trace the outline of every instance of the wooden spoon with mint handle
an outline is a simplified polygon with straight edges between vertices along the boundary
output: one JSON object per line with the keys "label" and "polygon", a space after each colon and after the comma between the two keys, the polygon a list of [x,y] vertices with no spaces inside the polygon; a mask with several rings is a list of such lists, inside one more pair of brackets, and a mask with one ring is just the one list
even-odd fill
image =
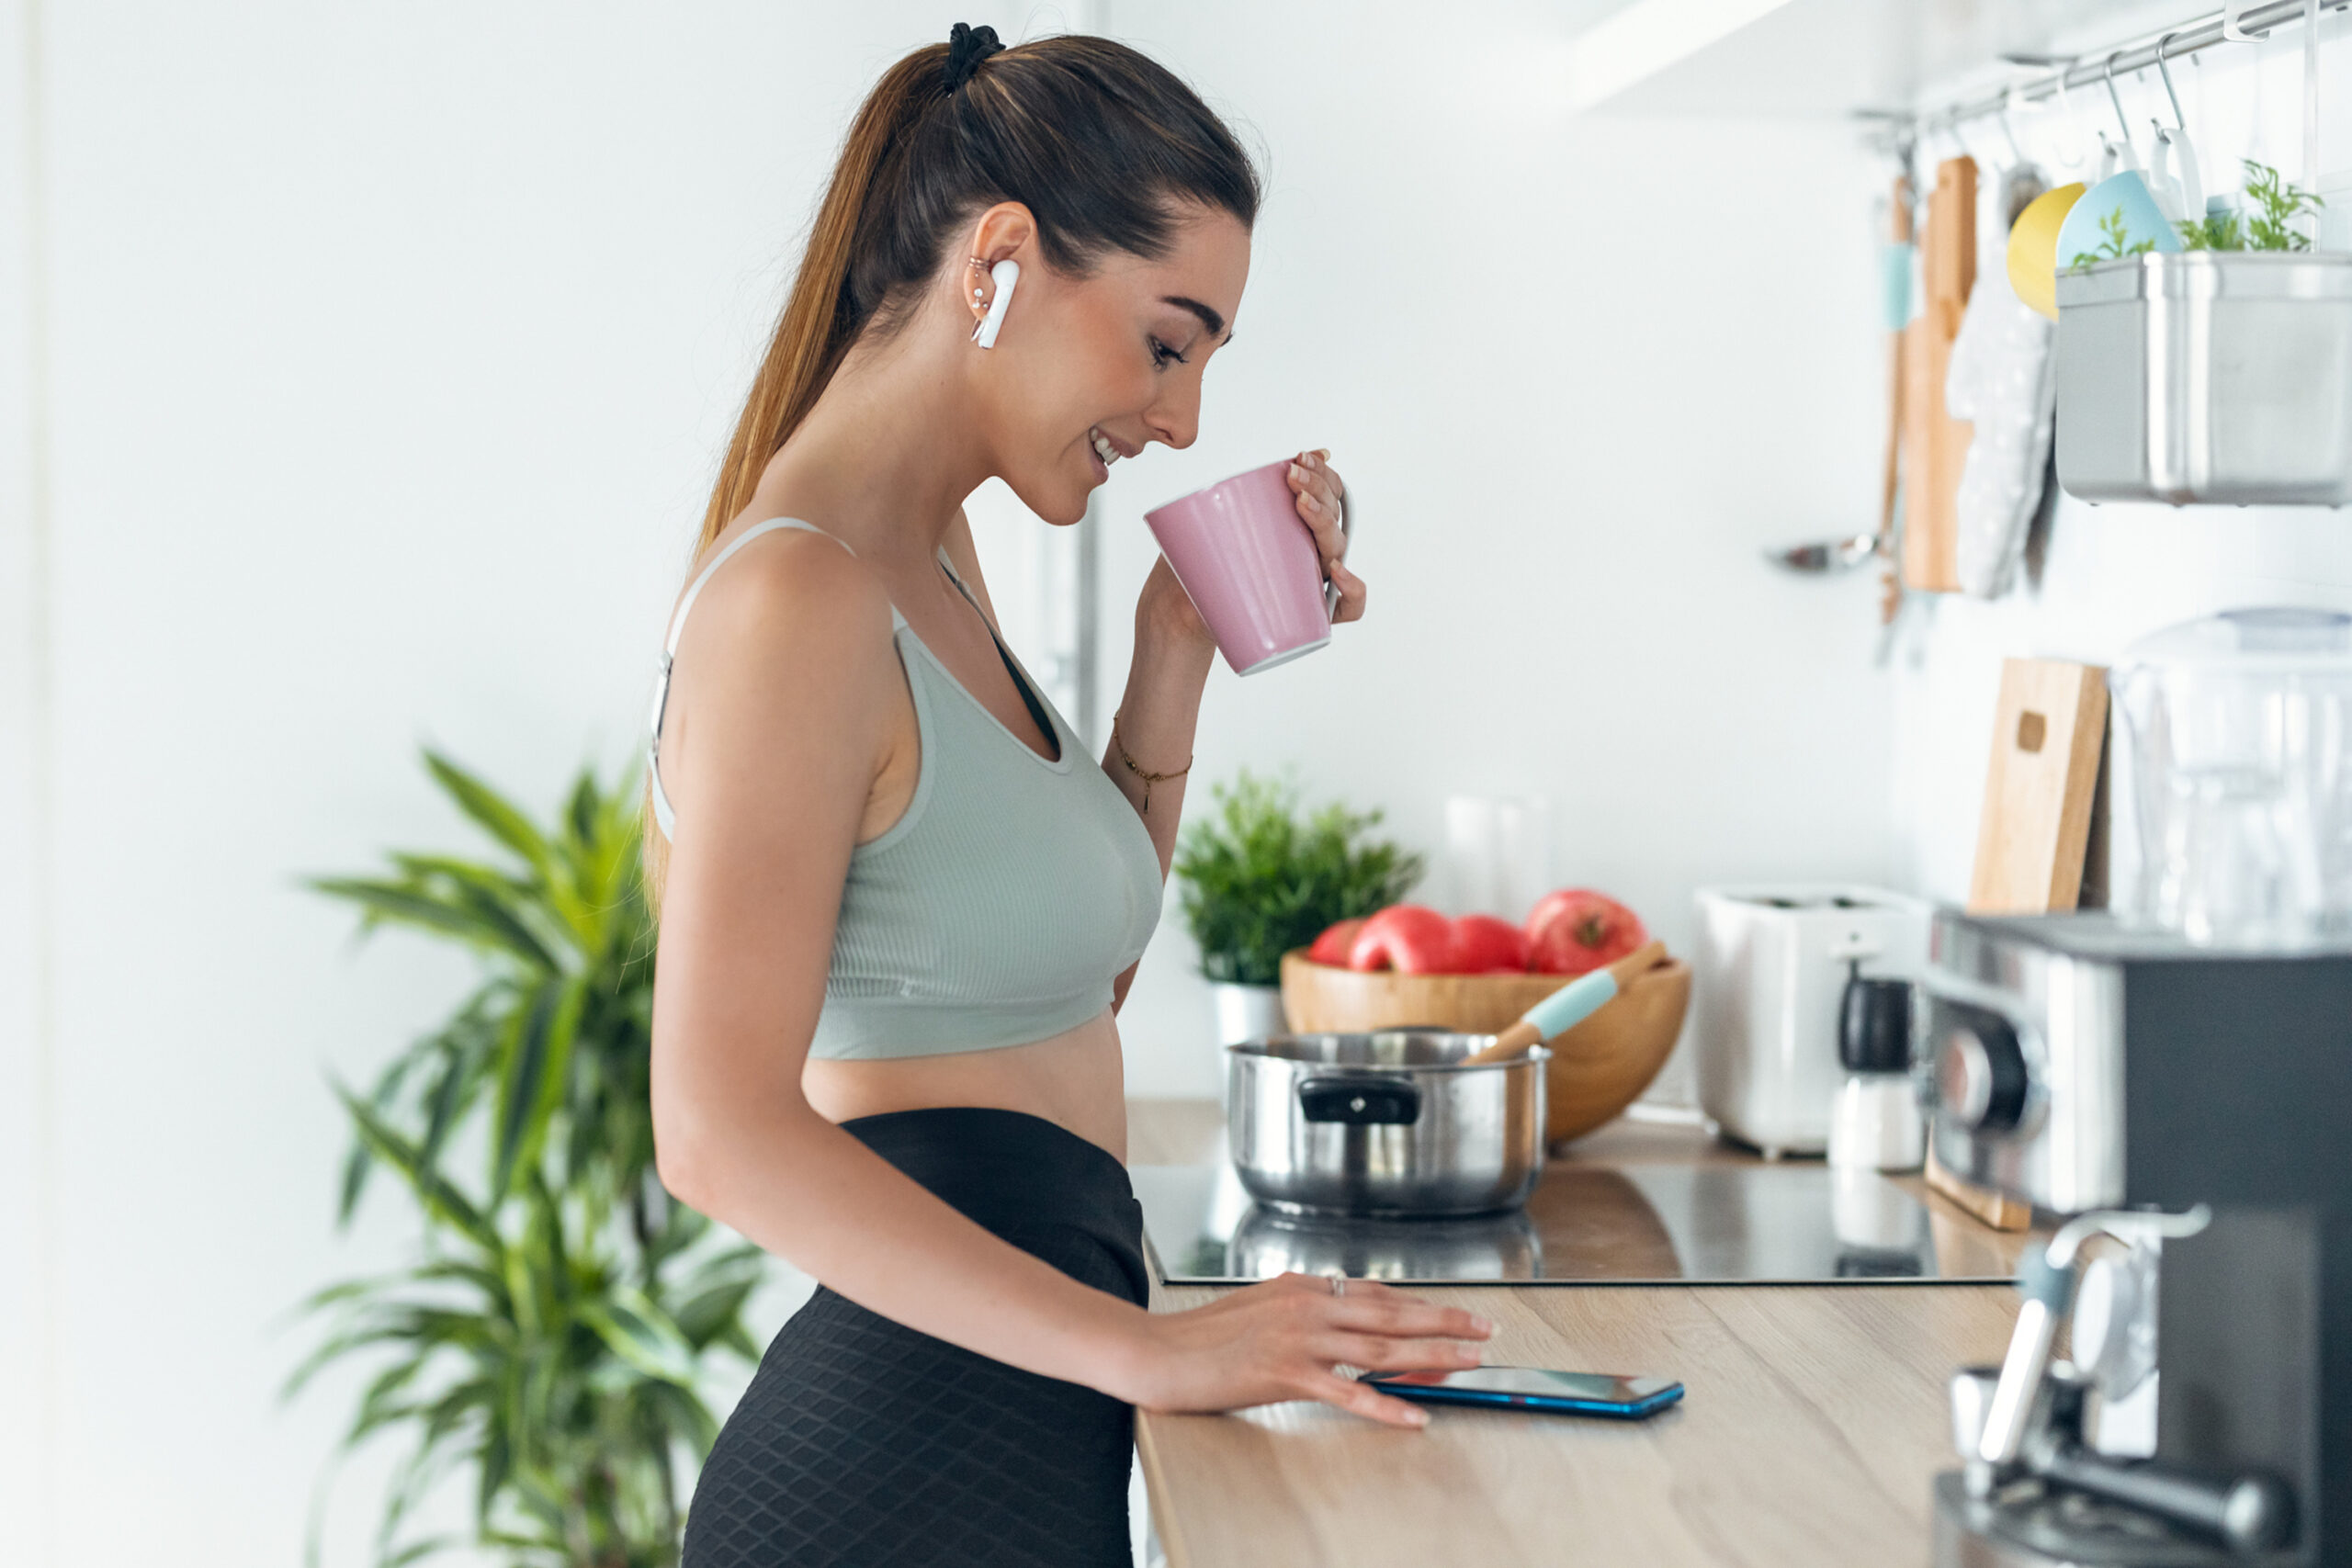
{"label": "wooden spoon with mint handle", "polygon": [[1489,1065],[1517,1058],[1532,1046],[1560,1034],[1598,1010],[1641,974],[1667,960],[1665,943],[1653,941],[1623,958],[1583,976],[1539,1002],[1518,1021],[1496,1036],[1490,1043],[1464,1059],[1458,1066]]}

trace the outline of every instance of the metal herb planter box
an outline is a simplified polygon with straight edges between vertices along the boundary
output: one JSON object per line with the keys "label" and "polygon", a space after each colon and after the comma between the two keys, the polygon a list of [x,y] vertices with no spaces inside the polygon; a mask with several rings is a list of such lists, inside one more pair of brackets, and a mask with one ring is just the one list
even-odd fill
{"label": "metal herb planter box", "polygon": [[2067,492],[2088,501],[2343,504],[2352,502],[2352,254],[2188,252],[2129,257],[2062,272],[2055,282],[2058,304],[2056,451],[2059,479]]}

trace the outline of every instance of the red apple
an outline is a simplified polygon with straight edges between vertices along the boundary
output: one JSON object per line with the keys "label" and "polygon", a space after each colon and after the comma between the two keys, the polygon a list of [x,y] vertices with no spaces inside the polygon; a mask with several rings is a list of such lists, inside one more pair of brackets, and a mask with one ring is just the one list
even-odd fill
{"label": "red apple", "polygon": [[1632,953],[1649,939],[1641,919],[1623,904],[1595,890],[1577,888],[1550,893],[1535,906],[1525,926],[1532,971],[1579,976]]}
{"label": "red apple", "polygon": [[1310,962],[1338,967],[1347,967],[1351,948],[1358,933],[1366,922],[1363,918],[1338,921],[1322,932],[1307,950],[1306,957]]}
{"label": "red apple", "polygon": [[1528,965],[1529,948],[1526,936],[1519,927],[1491,915],[1471,914],[1459,917],[1452,923],[1456,962],[1460,973],[1474,974],[1505,971],[1524,972]]}
{"label": "red apple", "polygon": [[1443,974],[1455,972],[1452,921],[1436,910],[1419,906],[1397,904],[1367,918],[1350,952],[1349,967],[1360,971],[1392,969],[1408,974]]}

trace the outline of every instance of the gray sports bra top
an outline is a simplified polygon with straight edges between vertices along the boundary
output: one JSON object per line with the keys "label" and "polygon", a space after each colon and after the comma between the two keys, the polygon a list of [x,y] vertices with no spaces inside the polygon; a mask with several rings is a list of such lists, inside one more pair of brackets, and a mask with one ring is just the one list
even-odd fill
{"label": "gray sports bra top", "polygon": [[[1000,652],[1057,750],[1050,762],[1000,722],[932,653],[893,605],[894,638],[912,697],[922,747],[918,780],[905,814],[884,834],[854,849],[842,896],[824,999],[810,1055],[831,1059],[896,1058],[990,1049],[1045,1040],[1096,1017],[1111,1005],[1113,979],[1140,957],[1157,924],[1163,892],[1158,852],[1138,815],[999,640]],[[780,528],[824,532],[797,519],[775,518],[742,532],[694,579],[668,629],[653,705],[649,766],[656,821],[672,837],[675,817],[660,780],[658,755],[672,662],[686,616],[709,577],[754,537]],[[942,550],[940,560],[952,583],[972,600]]]}

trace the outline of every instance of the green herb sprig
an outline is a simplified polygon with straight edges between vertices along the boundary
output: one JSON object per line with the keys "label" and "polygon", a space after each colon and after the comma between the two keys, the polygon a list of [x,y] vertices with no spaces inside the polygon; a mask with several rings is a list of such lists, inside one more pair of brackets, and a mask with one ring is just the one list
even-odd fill
{"label": "green herb sprig", "polygon": [[2302,252],[2311,249],[2311,237],[2298,227],[2299,219],[2325,206],[2324,199],[2286,181],[2277,168],[2250,158],[2244,160],[2246,196],[2260,210],[2244,220],[2236,211],[2209,212],[2176,224],[2186,249],[2222,252]]}
{"label": "green herb sprig", "polygon": [[2296,230],[2296,220],[2307,212],[2315,212],[2324,205],[2322,198],[2284,181],[2276,168],[2246,160],[2246,193],[2264,209],[2248,221],[2248,248],[2264,251],[2302,251],[2310,249],[2310,236]]}
{"label": "green herb sprig", "polygon": [[2098,226],[2104,238],[2099,246],[2092,252],[2077,252],[2071,264],[2074,268],[2086,267],[2098,262],[2149,254],[2154,250],[2154,240],[2147,239],[2128,244],[2125,220],[2120,207],[2099,219]]}
{"label": "green herb sprig", "polygon": [[1180,908],[1201,953],[1203,974],[1213,981],[1259,985],[1278,984],[1283,953],[1309,943],[1330,923],[1368,915],[1405,897],[1425,871],[1424,858],[1385,840],[1358,841],[1383,818],[1379,810],[1358,812],[1336,802],[1302,818],[1295,786],[1243,773],[1230,785],[1213,788],[1214,814],[1186,829],[1179,841],[1172,868],[1183,883]]}

